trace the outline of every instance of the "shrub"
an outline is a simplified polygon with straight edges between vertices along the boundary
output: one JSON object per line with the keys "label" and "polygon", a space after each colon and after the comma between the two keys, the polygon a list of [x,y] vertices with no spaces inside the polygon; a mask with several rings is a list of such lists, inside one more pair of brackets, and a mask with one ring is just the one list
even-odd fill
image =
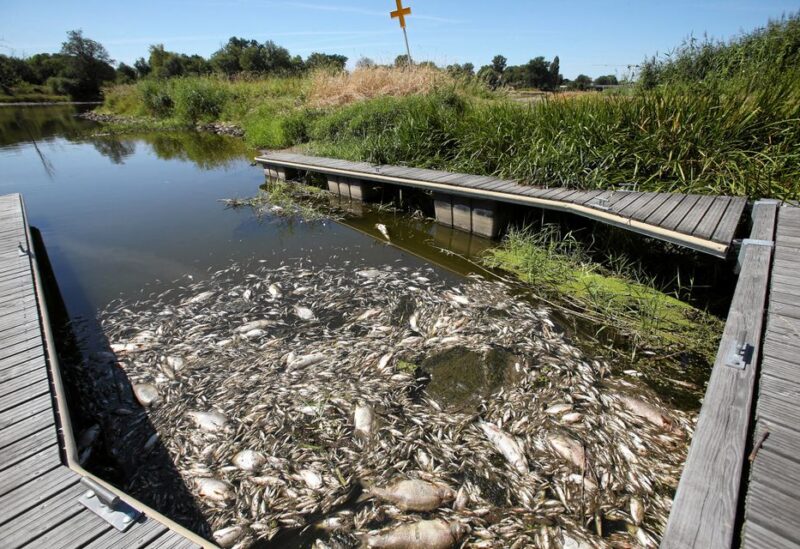
{"label": "shrub", "polygon": [[137,83],[137,92],[139,93],[143,105],[148,114],[158,117],[168,117],[172,115],[174,105],[174,101],[170,94],[170,87],[166,81],[145,79]]}
{"label": "shrub", "polygon": [[174,111],[178,119],[184,122],[195,124],[200,121],[213,121],[218,119],[228,98],[228,93],[219,81],[203,78],[182,78],[172,81],[173,89]]}

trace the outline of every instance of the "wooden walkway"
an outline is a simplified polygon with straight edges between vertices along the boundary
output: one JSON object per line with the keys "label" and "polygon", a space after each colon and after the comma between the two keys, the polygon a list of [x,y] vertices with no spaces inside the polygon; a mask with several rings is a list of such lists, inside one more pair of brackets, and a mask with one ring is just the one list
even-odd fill
{"label": "wooden walkway", "polygon": [[123,533],[82,505],[78,500],[88,489],[78,482],[89,474],[70,463],[71,428],[60,423],[68,420],[68,411],[59,406],[58,389],[61,374],[51,372],[52,344],[46,310],[41,300],[38,272],[21,197],[16,194],[0,197],[0,348],[0,538],[2,547],[87,548],[137,547],[184,548],[210,545],[175,524],[154,518],[158,514],[130,498],[122,498],[146,514]]}
{"label": "wooden walkway", "polygon": [[351,177],[370,182],[388,183],[573,213],[588,218],[684,246],[720,257],[725,257],[729,251],[747,200],[741,197],[708,196],[666,193],[622,191],[583,191],[558,187],[554,188],[535,187],[497,178],[398,166],[378,165],[279,152],[267,152],[254,159],[263,165]]}
{"label": "wooden walkway", "polygon": [[662,544],[663,548],[728,548],[739,545],[756,548],[800,547],[800,276],[800,208],[781,206],[773,201],[762,201],[754,207],[751,238],[744,241],[740,257],[741,271],[718,352]]}

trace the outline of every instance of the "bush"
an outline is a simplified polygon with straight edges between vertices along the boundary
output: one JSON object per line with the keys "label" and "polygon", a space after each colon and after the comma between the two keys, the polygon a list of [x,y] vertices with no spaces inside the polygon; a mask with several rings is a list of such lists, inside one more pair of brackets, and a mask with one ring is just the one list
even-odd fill
{"label": "bush", "polygon": [[173,89],[174,112],[178,119],[183,122],[195,124],[200,121],[214,121],[218,119],[228,98],[228,94],[224,88],[218,81],[201,78],[180,78],[172,81]]}
{"label": "bush", "polygon": [[141,98],[142,103],[147,113],[153,116],[166,118],[172,115],[174,105],[174,101],[170,94],[170,87],[166,81],[154,80],[141,80],[137,85],[137,91]]}

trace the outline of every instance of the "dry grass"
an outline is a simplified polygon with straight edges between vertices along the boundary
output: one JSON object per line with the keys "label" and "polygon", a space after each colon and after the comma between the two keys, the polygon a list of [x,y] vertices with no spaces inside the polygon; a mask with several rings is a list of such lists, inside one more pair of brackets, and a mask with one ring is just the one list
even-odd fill
{"label": "dry grass", "polygon": [[358,69],[352,72],[332,73],[324,71],[319,71],[313,74],[308,99],[309,104],[314,107],[340,106],[376,97],[387,96],[405,96],[425,93],[431,91],[438,86],[455,83],[453,78],[442,71],[426,66],[416,66],[404,68],[379,67]]}

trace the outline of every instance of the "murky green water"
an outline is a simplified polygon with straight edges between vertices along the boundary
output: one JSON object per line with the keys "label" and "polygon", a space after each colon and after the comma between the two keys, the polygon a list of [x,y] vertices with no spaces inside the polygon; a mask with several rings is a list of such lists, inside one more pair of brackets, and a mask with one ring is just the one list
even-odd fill
{"label": "murky green water", "polygon": [[[344,223],[305,223],[266,215],[258,219],[249,209],[228,209],[218,199],[253,196],[264,181],[263,171],[249,163],[254,154],[237,139],[192,132],[109,135],[100,126],[76,117],[75,106],[20,107],[0,109],[0,194],[22,192],[32,226],[39,228],[70,318],[90,318],[113,299],[122,296],[132,297],[152,283],[172,281],[188,274],[196,278],[240,260],[254,258],[273,264],[305,256],[321,264],[380,265],[399,262],[415,266],[431,260],[445,267],[441,275],[470,272],[475,267],[458,256],[479,253],[488,245],[488,241],[403,215],[379,214],[354,204]],[[393,246],[380,241],[374,224],[379,220],[391,228]]]}

